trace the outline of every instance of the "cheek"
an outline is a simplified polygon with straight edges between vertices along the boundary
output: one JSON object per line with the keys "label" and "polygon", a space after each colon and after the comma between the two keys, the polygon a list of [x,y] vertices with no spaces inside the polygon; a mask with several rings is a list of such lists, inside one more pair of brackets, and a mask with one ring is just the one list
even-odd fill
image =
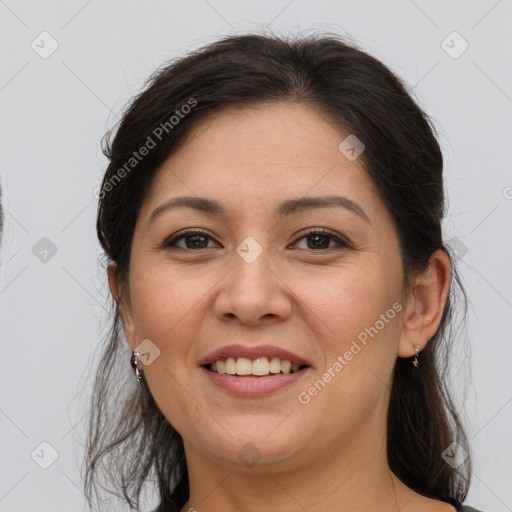
{"label": "cheek", "polygon": [[[403,308],[401,302],[401,277],[394,267],[385,265],[380,260],[368,258],[365,264],[349,265],[321,279],[311,280],[308,287],[301,287],[301,291],[311,310],[309,317],[316,326],[315,334],[321,350],[322,366],[319,370],[330,383],[326,392],[317,405],[335,403],[343,410],[351,410],[355,403],[365,403],[371,408],[383,395],[391,377],[398,345],[401,322],[400,312]],[[323,388],[321,382],[312,392]]]}
{"label": "cheek", "polygon": [[[207,292],[219,280],[207,275],[190,275],[170,269],[168,265],[152,264],[143,261],[132,265],[131,284],[131,297],[138,340],[149,339],[159,348],[159,355],[150,365],[143,368],[151,393],[161,411],[179,432],[188,431],[191,422],[200,425],[204,418],[200,406],[184,389],[189,388],[191,365],[195,364],[196,359],[194,341],[201,329]],[[182,411],[188,411],[185,416]]]}
{"label": "cheek", "polygon": [[363,267],[348,267],[323,279],[315,279],[306,287],[300,287],[303,298],[311,309],[307,314],[311,322],[316,326],[314,334],[323,359],[316,374],[303,387],[299,402],[308,406],[316,414],[323,415],[340,428],[348,427],[347,418],[351,418],[357,424],[362,424],[375,408],[385,403],[395,360],[401,322],[400,312],[403,307],[400,294],[399,278],[383,271],[379,264],[372,267],[368,264]]}
{"label": "cheek", "polygon": [[140,339],[149,338],[161,349],[162,355],[186,352],[190,347],[190,339],[199,329],[207,293],[214,285],[216,281],[213,276],[204,273],[191,275],[171,269],[165,265],[141,264],[133,267],[133,273],[131,277],[131,296],[137,334]]}
{"label": "cheek", "polygon": [[[337,345],[345,343],[367,327],[372,325],[401,298],[399,282],[401,278],[391,265],[386,265],[376,258],[369,257],[357,263],[345,263],[336,267],[325,268],[306,278],[302,272],[290,277],[290,286],[298,299],[297,303],[305,305],[304,314],[318,325],[324,333],[324,339],[331,338]],[[392,310],[391,315],[396,316]]]}
{"label": "cheek", "polygon": [[160,315],[168,317],[170,323],[169,313],[174,317],[184,310],[190,309],[201,297],[201,293],[207,286],[208,275],[204,272],[190,271],[162,260],[162,256],[150,257],[145,257],[143,253],[139,258],[134,258],[131,268],[130,279],[131,296],[134,303],[138,303],[140,309],[147,313],[149,308],[154,319],[157,319]]}

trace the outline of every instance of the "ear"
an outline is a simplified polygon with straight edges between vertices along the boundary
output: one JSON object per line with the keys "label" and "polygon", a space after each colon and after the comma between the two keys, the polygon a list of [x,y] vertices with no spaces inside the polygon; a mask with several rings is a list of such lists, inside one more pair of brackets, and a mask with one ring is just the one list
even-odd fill
{"label": "ear", "polygon": [[398,348],[398,357],[408,358],[416,355],[415,345],[419,346],[419,351],[423,350],[429,341],[435,334],[441,321],[450,288],[451,274],[451,266],[449,258],[445,251],[438,249],[431,256],[428,268],[413,281],[405,310],[404,323]]}
{"label": "ear", "polygon": [[131,302],[127,293],[123,288],[119,280],[117,269],[117,264],[114,262],[109,264],[107,271],[109,286],[111,292],[120,309],[123,321],[123,327],[125,336],[128,343],[133,350],[136,345],[136,335],[135,326]]}

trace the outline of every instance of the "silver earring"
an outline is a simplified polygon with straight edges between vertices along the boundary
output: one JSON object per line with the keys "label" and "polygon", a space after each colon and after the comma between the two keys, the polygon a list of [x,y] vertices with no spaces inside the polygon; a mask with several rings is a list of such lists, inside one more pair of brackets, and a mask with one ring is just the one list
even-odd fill
{"label": "silver earring", "polygon": [[416,349],[416,355],[415,355],[413,360],[412,363],[415,367],[418,367],[419,362],[418,359],[419,348],[420,348],[418,344],[416,344],[412,347]]}
{"label": "silver earring", "polygon": [[141,385],[142,379],[142,373],[138,367],[138,358],[140,354],[141,353],[132,351],[132,354],[130,362],[132,367],[134,370],[136,377],[137,382]]}

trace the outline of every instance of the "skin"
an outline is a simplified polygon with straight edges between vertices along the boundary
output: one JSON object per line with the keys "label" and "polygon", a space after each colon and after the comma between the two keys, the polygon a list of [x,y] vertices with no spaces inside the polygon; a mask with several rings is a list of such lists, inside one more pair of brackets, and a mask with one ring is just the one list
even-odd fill
{"label": "skin", "polygon": [[[416,343],[422,350],[439,325],[449,289],[450,265],[445,252],[436,251],[425,274],[413,277],[411,288],[405,290],[397,233],[391,217],[359,159],[350,162],[337,148],[347,134],[305,104],[282,103],[216,111],[193,127],[183,145],[163,165],[141,208],[133,239],[128,287],[116,278],[115,265],[108,269],[111,291],[121,307],[126,338],[132,350],[146,338],[157,346],[161,354],[142,370],[160,410],[183,437],[192,493],[184,511],[309,511],[332,510],[359,511],[454,512],[451,505],[416,494],[391,473],[386,458],[386,418],[393,365],[397,357],[413,357]],[[230,343],[278,345],[310,360],[313,369],[298,382],[265,398],[236,398],[212,384],[198,369],[198,360],[213,350]],[[403,307],[325,387],[305,405],[298,401],[298,393],[306,391],[348,350],[358,334],[373,324],[397,302]],[[369,223],[348,210],[333,206],[277,218],[271,212],[284,199],[342,194],[365,211]],[[220,218],[185,207],[164,212],[150,222],[151,212],[171,198],[185,195],[220,200],[228,214]],[[199,240],[207,248],[196,249],[190,237],[177,242],[181,249],[163,247],[166,238],[187,228],[201,228],[212,237]],[[315,249],[304,236],[307,228],[327,228],[351,243],[349,247],[339,246],[334,238],[321,238],[327,248]],[[248,235],[261,245],[262,254],[249,265],[235,250]],[[247,443],[252,443],[262,458],[251,468],[243,464],[236,454]]]}

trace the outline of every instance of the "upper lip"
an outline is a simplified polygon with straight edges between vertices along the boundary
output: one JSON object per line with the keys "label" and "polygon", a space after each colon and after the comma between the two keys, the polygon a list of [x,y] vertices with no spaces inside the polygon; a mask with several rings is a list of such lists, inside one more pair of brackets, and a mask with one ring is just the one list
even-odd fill
{"label": "upper lip", "polygon": [[283,348],[267,345],[262,345],[250,347],[241,345],[227,345],[211,352],[207,355],[199,360],[198,365],[203,366],[207,365],[228,357],[235,357],[233,358],[244,357],[250,359],[255,359],[265,357],[271,358],[276,357],[282,360],[287,360],[294,364],[311,366],[310,362],[303,358]]}

